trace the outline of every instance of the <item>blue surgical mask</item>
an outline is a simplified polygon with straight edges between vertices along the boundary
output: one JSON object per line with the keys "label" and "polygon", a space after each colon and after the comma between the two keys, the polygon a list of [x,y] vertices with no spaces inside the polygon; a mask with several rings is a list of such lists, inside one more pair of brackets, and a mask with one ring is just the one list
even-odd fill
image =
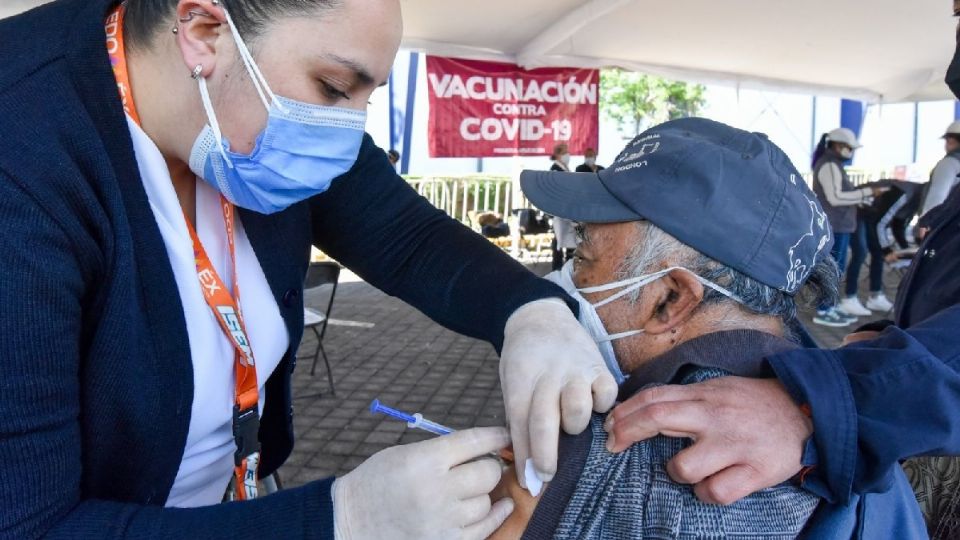
{"label": "blue surgical mask", "polygon": [[[663,277],[674,270],[680,270],[688,272],[704,285],[738,302],[743,302],[732,292],[697,275],[688,269],[681,267],[672,267],[650,274],[597,286],[577,289],[573,281],[573,260],[567,262],[560,271],[549,274],[546,278],[561,286],[579,305],[579,321],[597,344],[606,365],[618,384],[622,384],[627,379],[618,362],[612,345],[613,341],[642,334],[645,330],[639,329],[626,331],[611,335],[607,332],[599,315],[597,309],[618,300]],[[599,302],[592,304],[584,298],[583,294],[612,291],[622,289],[617,293],[610,296]]]}
{"label": "blue surgical mask", "polygon": [[214,187],[235,205],[264,214],[279,212],[298,202],[326,191],[334,179],[347,172],[355,163],[363,140],[366,117],[365,111],[309,104],[278,96],[273,93],[239,34],[229,14],[225,12],[227,21],[244,64],[268,113],[267,125],[256,141],[253,151],[247,156],[230,151],[229,143],[222,135],[204,77],[199,77],[199,89],[209,124],[205,126],[194,143],[189,164],[192,171]]}

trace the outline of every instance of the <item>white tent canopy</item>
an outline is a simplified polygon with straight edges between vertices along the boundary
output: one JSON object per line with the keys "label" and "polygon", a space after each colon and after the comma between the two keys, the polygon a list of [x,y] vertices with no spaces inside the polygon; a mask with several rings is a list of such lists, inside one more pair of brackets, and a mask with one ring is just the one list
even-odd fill
{"label": "white tent canopy", "polygon": [[[942,81],[954,47],[954,25],[947,0],[668,0],[402,0],[405,23],[405,47],[437,55],[516,62],[524,66],[618,67],[687,81],[836,96],[873,102],[921,101],[952,98]],[[39,4],[45,0],[0,0],[0,18]]]}
{"label": "white tent canopy", "polygon": [[479,2],[440,0],[403,0],[406,47],[432,54],[514,62],[530,68],[553,65],[589,67],[613,66],[688,81],[836,96],[873,102],[921,101],[953,98],[942,81],[953,52],[955,28],[950,3],[944,0],[722,0],[486,0]]}

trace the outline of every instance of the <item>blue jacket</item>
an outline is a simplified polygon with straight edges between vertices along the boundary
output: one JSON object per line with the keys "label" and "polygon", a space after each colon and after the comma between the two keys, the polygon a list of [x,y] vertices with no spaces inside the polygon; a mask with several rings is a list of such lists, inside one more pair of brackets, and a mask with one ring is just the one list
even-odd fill
{"label": "blue jacket", "polygon": [[960,192],[955,193],[924,221],[932,227],[898,293],[896,324],[885,329],[878,339],[835,350],[800,350],[768,357],[768,362],[797,401],[812,405],[815,432],[806,454],[816,466],[804,486],[832,503],[854,512],[866,501],[875,501],[868,529],[858,532],[865,538],[910,538],[908,530],[915,520],[901,519],[903,477],[897,462],[916,455],[960,455],[960,327]]}
{"label": "blue jacket", "polygon": [[[0,23],[0,344],[0,538],[68,537],[73,538],[332,538],[331,480],[316,482],[260,500],[195,509],[163,509],[179,467],[187,435],[193,394],[192,367],[184,316],[172,270],[140,178],[128,130],[105,49],[104,19],[117,0],[62,0]],[[538,279],[486,241],[428,204],[395,175],[384,154],[366,137],[356,166],[322,195],[270,217],[243,211],[239,214],[283,316],[292,346],[267,383],[261,431],[263,475],[282,465],[293,445],[290,378],[302,332],[302,285],[312,242],[388,293],[404,299],[449,328],[500,345],[506,319],[519,306],[534,299],[566,296],[554,284]]]}

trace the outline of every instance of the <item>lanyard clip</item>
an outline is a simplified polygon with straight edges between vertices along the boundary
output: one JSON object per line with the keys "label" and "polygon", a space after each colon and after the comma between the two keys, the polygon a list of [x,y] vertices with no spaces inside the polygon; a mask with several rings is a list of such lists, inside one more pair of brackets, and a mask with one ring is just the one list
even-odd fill
{"label": "lanyard clip", "polygon": [[260,449],[258,437],[259,427],[259,415],[256,403],[254,406],[245,410],[241,411],[239,405],[234,405],[233,424],[233,433],[237,449],[235,453],[235,465],[239,467],[245,458],[259,452]]}

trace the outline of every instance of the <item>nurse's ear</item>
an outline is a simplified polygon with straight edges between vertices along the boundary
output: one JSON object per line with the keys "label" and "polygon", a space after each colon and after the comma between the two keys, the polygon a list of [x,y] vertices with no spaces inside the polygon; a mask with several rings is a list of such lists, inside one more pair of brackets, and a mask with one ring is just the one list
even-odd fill
{"label": "nurse's ear", "polygon": [[177,41],[186,67],[186,75],[208,76],[216,66],[218,45],[222,43],[219,38],[230,38],[230,32],[225,15],[219,0],[180,0],[177,7],[175,24]]}

